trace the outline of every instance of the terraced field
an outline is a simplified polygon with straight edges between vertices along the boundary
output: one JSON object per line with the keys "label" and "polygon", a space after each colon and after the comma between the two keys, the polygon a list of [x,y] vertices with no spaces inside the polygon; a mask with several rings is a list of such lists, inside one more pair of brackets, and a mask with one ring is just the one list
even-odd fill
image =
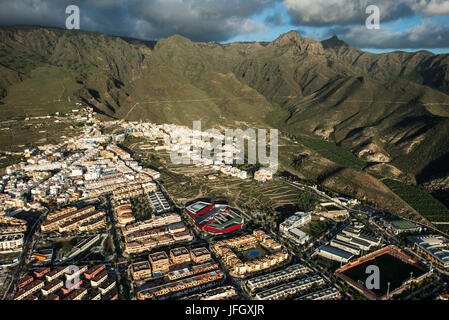
{"label": "terraced field", "polygon": [[[193,165],[173,165],[170,161],[168,153],[157,153],[158,160],[164,165],[159,169],[161,172],[161,180],[163,185],[178,205],[182,206],[187,202],[199,198],[208,198],[214,200],[223,200],[242,211],[247,219],[256,212],[275,212],[277,208],[288,206],[295,206],[297,203],[302,191],[293,186],[286,184],[282,181],[273,180],[262,184],[258,183],[251,179],[242,180],[234,177],[226,176],[221,173],[201,167],[197,167]],[[220,177],[216,180],[209,180],[207,176],[209,173]]]}

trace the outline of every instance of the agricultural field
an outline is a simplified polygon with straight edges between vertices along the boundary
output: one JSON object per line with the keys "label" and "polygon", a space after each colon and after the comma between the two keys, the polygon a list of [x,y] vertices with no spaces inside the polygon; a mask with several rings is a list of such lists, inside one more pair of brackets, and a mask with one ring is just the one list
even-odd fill
{"label": "agricultural field", "polygon": [[343,166],[352,168],[361,169],[365,167],[366,163],[362,160],[353,155],[352,153],[343,149],[339,147],[333,143],[318,139],[311,138],[304,136],[297,137],[297,141],[306,147],[317,152],[322,156],[334,162]]}
{"label": "agricultural field", "polygon": [[125,141],[134,158],[142,161],[143,165],[147,164],[157,168],[161,173],[160,181],[178,206],[183,206],[188,202],[200,198],[206,198],[217,201],[225,201],[230,205],[242,211],[245,219],[251,219],[250,213],[259,212],[275,214],[279,219],[283,219],[282,213],[284,207],[296,207],[309,198],[314,201],[314,197],[300,197],[305,192],[298,188],[276,179],[262,184],[256,182],[250,178],[245,180],[228,176],[209,168],[199,167],[192,165],[176,165],[171,162],[169,152],[156,152],[149,150],[139,150],[139,141]]}
{"label": "agricultural field", "polygon": [[449,222],[449,210],[439,201],[433,197],[424,190],[423,189],[405,184],[396,180],[386,179],[382,180],[382,182],[387,185],[390,189],[398,195],[412,207],[416,210],[431,222]]}
{"label": "agricultural field", "polygon": [[78,122],[71,117],[61,117],[51,116],[49,119],[31,118],[27,120],[12,120],[0,122],[0,152],[3,153],[0,159],[0,167],[3,168],[9,165],[19,162],[22,158],[20,155],[16,154],[11,155],[6,153],[14,152],[19,153],[24,151],[24,149],[46,144],[55,144],[59,143],[67,137],[75,136],[80,133],[84,126],[84,123]]}
{"label": "agricultural field", "polygon": [[23,157],[20,155],[4,155],[0,156],[0,168],[4,169],[5,168],[11,165],[17,164],[23,160]]}

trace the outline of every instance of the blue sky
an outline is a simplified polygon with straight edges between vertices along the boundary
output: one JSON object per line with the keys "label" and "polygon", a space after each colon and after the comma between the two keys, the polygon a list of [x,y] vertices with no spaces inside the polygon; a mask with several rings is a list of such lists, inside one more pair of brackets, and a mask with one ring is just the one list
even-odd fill
{"label": "blue sky", "polygon": [[[0,0],[0,25],[39,25],[64,28],[67,16],[65,10],[68,5],[76,4],[80,9],[81,29],[97,31],[112,35],[125,36],[148,40],[155,40],[179,34],[195,41],[213,41],[223,43],[238,41],[272,41],[283,33],[294,30],[304,36],[320,40],[328,39],[334,34],[352,46],[377,53],[399,50],[411,51],[426,50],[436,53],[449,53],[449,0],[127,0]],[[366,9],[370,5],[378,6],[380,17],[380,29],[370,30],[365,27]]]}

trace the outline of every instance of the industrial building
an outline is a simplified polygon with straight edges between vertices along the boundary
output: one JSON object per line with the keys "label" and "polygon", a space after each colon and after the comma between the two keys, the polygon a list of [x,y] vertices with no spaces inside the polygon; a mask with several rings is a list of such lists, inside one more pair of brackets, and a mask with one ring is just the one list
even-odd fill
{"label": "industrial building", "polygon": [[336,247],[327,245],[323,245],[317,249],[317,253],[321,256],[322,256],[331,260],[346,263],[354,256],[353,254],[347,251],[340,249]]}
{"label": "industrial building", "polygon": [[354,239],[358,239],[368,243],[370,247],[381,245],[380,244],[381,239],[372,235],[365,231],[359,228],[355,228],[355,227],[348,225],[350,226],[346,226],[342,231],[342,235],[343,234]]}
{"label": "industrial building", "polygon": [[337,239],[334,239],[330,241],[331,246],[332,246],[351,253],[355,255],[360,255],[360,249],[358,246],[354,245],[349,242],[343,241]]}
{"label": "industrial building", "polygon": [[420,232],[422,231],[422,227],[414,223],[407,220],[397,218],[393,219],[383,220],[385,226],[396,235],[407,232],[409,233]]}
{"label": "industrial building", "polygon": [[413,237],[414,244],[417,251],[425,256],[429,260],[441,267],[445,268],[449,268],[449,248],[448,243],[446,239],[440,236],[428,235],[421,236]]}
{"label": "industrial building", "polygon": [[381,238],[378,237],[368,232],[363,230],[363,225],[360,225],[353,223],[347,226],[331,240],[329,244],[321,247],[316,250],[316,253],[328,259],[346,263],[354,256],[360,255],[364,251],[368,251],[381,244]]}

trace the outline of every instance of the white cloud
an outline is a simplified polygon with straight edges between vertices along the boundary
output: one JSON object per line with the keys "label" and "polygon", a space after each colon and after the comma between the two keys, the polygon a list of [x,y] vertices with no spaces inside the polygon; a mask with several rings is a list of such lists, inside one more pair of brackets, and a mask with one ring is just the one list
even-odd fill
{"label": "white cloud", "polygon": [[363,24],[367,16],[365,10],[368,5],[375,5],[379,7],[382,21],[390,21],[405,17],[417,15],[432,16],[439,16],[449,14],[449,0],[351,0],[284,0],[284,5],[288,9],[293,24],[300,25],[321,26],[332,25]]}
{"label": "white cloud", "polygon": [[449,0],[418,0],[413,7],[416,12],[421,13],[426,16],[439,16],[449,14]]}
{"label": "white cloud", "polygon": [[340,38],[349,44],[356,47],[361,48],[392,49],[402,49],[439,48],[449,48],[449,25],[432,22],[424,22],[415,26],[409,30],[402,32],[394,32],[384,28],[376,30],[370,30],[362,26],[352,26],[330,31],[330,33],[338,33]]}

